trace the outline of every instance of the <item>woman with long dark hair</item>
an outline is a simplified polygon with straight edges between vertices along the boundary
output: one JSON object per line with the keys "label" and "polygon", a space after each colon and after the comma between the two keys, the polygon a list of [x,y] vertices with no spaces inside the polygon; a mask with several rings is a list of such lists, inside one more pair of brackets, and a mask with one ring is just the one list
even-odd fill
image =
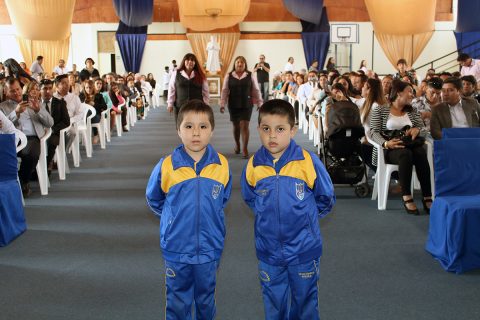
{"label": "woman with long dark hair", "polygon": [[[369,78],[362,88],[362,96],[364,100],[363,104],[360,110],[361,120],[365,130],[365,135],[369,137],[371,136],[370,131],[370,122],[371,118],[372,110],[384,105],[387,103],[385,98],[380,80]],[[365,137],[362,141],[362,157],[365,163],[376,172],[376,163],[372,163],[373,146],[372,146]]]}
{"label": "woman with long dark hair", "polygon": [[110,112],[111,116],[110,123],[112,129],[115,124],[115,120],[116,114],[121,114],[122,129],[124,132],[128,132],[128,129],[126,128],[127,120],[127,111],[125,103],[125,99],[123,97],[119,87],[116,82],[112,82],[108,94],[112,103],[112,107]]}
{"label": "woman with long dark hair", "polygon": [[170,112],[174,111],[175,121],[176,123],[178,112],[182,105],[188,101],[194,99],[203,100],[205,104],[209,104],[209,94],[208,85],[205,74],[198,62],[198,60],[195,55],[191,53],[187,53],[184,57],[178,69],[174,71],[171,76],[168,88],[167,109]]}
{"label": "woman with long dark hair", "polygon": [[262,98],[256,78],[252,77],[252,73],[248,69],[246,59],[242,56],[235,57],[233,68],[231,72],[227,74],[225,78],[221,95],[220,110],[223,114],[225,110],[225,105],[228,105],[230,116],[230,120],[233,125],[233,132],[235,143],[234,153],[239,154],[241,149],[240,140],[242,136],[242,153],[244,158],[248,160],[249,154],[248,150],[249,134],[249,124],[251,117],[254,103],[259,107],[263,104]]}
{"label": "woman with long dark hair", "polygon": [[10,58],[4,61],[5,75],[6,77],[11,76],[19,80],[20,83],[22,87],[32,81],[37,81],[29,75],[14,58]]}
{"label": "woman with long dark hair", "polygon": [[[424,209],[428,214],[432,201],[432,197],[430,178],[430,167],[427,158],[426,150],[423,145],[413,145],[408,147],[402,139],[394,138],[388,140],[381,134],[388,130],[401,130],[407,126],[411,127],[405,131],[405,136],[410,136],[412,140],[419,136],[425,136],[424,124],[419,114],[411,105],[413,97],[413,89],[411,84],[394,79],[389,97],[389,104],[372,109],[370,126],[371,138],[385,149],[385,162],[398,165],[399,181],[402,189],[403,203],[407,213],[418,215],[419,212],[413,200],[410,187],[412,176],[412,169],[414,165],[421,186],[423,197],[422,201]],[[377,156],[375,148],[373,154],[373,163],[376,163]]]}

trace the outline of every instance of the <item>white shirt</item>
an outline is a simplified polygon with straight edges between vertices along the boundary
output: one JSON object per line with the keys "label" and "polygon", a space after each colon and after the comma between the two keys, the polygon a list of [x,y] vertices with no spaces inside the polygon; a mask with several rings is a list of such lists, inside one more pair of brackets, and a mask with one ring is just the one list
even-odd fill
{"label": "white shirt", "polygon": [[15,126],[14,125],[7,117],[4,113],[0,111],[0,123],[1,121],[0,130],[0,134],[11,134],[16,132]]}
{"label": "white shirt", "polygon": [[469,75],[473,75],[477,81],[478,82],[480,82],[480,60],[474,59],[472,59],[470,66],[462,66],[461,71],[461,76]]}
{"label": "white shirt", "polygon": [[309,82],[302,84],[298,89],[296,98],[301,102],[299,103],[305,103],[306,101],[311,95],[313,91],[313,87],[311,83]]}
{"label": "white shirt", "polygon": [[287,62],[284,68],[284,71],[289,71],[294,72],[294,65],[292,64],[293,63]]}
{"label": "white shirt", "polygon": [[463,111],[461,100],[456,104],[457,105],[451,106],[449,104],[449,108],[452,122],[452,128],[467,128],[469,127],[465,114],[464,109]]}
{"label": "white shirt", "polygon": [[69,92],[66,96],[62,97],[58,92],[54,92],[54,96],[59,99],[64,99],[67,105],[67,107],[70,118],[71,123],[73,123],[83,121],[83,112],[84,112],[82,104],[78,96],[74,94]]}
{"label": "white shirt", "polygon": [[386,124],[386,129],[389,130],[400,130],[406,126],[408,125],[408,126],[412,127],[412,123],[407,112],[405,115],[401,116],[397,116],[390,114]]}
{"label": "white shirt", "polygon": [[68,73],[68,69],[65,67],[61,68],[58,66],[56,66],[53,71],[55,73],[58,75],[68,74],[66,73]]}
{"label": "white shirt", "polygon": [[34,126],[31,119],[30,115],[26,109],[25,111],[21,113],[19,118],[18,121],[19,125],[19,129],[27,136],[37,136]]}

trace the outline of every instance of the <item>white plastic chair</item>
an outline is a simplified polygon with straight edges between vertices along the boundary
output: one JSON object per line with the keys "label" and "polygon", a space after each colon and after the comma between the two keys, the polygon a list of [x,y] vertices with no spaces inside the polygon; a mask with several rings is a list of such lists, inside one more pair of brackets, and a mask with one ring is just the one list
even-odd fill
{"label": "white plastic chair", "polygon": [[101,111],[100,121],[97,123],[91,124],[92,129],[93,128],[97,128],[99,136],[101,149],[105,149],[106,147],[106,133],[107,129],[105,120],[109,111],[110,110],[106,110],[102,112]]}
{"label": "white plastic chair", "polygon": [[[82,122],[77,124],[77,131],[81,138],[82,143],[85,147],[87,157],[90,158],[92,157],[92,126],[91,119],[96,116],[96,112],[95,108],[88,104],[82,104],[85,109],[83,120]],[[91,113],[88,117],[87,115],[89,110]]]}
{"label": "white plastic chair", "polygon": [[[122,118],[121,120],[122,114],[115,113],[115,124],[118,138],[122,136],[122,128],[123,130],[122,123]],[[125,103],[118,105],[118,109],[122,111],[123,112],[121,113],[126,112],[121,108],[125,106]]]}
{"label": "white plastic chair", "polygon": [[[26,147],[28,141],[26,135],[21,131],[17,129],[14,130],[16,130],[15,133],[16,137],[19,141],[19,143],[16,148],[16,153],[17,153]],[[21,190],[21,184],[17,173],[17,181]],[[25,205],[25,200],[24,202],[23,192],[22,195],[22,203],[24,207]]]}
{"label": "white plastic chair", "polygon": [[49,182],[48,171],[47,155],[48,151],[47,146],[47,141],[49,137],[50,137],[52,133],[52,129],[48,128],[44,136],[40,140],[40,154],[38,162],[36,167],[37,175],[41,193],[41,195],[47,195],[48,193]]}
{"label": "white plastic chair", "polygon": [[59,131],[59,144],[56,149],[55,153],[56,155],[57,167],[59,175],[59,179],[61,180],[65,180],[66,178],[67,167],[66,146],[66,132],[71,129],[71,125]]}
{"label": "white plastic chair", "polygon": [[110,113],[112,109],[108,109],[106,113],[106,117],[102,120],[105,122],[105,127],[107,128],[106,133],[106,138],[107,142],[111,142],[111,127],[110,123],[111,115]]}

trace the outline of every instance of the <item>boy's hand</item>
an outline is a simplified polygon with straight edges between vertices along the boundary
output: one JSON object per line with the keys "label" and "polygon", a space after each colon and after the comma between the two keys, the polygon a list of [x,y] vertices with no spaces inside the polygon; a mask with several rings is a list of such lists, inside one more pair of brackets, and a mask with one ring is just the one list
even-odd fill
{"label": "boy's hand", "polygon": [[167,106],[167,111],[170,113],[174,112],[173,111],[173,106]]}
{"label": "boy's hand", "polygon": [[223,107],[220,107],[220,112],[223,114],[225,111],[225,107],[221,106]]}

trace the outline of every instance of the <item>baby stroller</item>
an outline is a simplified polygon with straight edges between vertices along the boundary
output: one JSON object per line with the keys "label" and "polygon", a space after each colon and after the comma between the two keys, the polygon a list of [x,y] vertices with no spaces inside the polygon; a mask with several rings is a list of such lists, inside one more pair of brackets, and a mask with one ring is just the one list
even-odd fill
{"label": "baby stroller", "polygon": [[352,102],[348,100],[346,101],[334,101],[329,110],[326,116],[327,124],[327,131],[325,135],[322,121],[319,121],[320,127],[320,142],[321,146],[320,151],[322,160],[334,184],[346,184],[351,186],[355,185],[355,195],[362,198],[368,196],[370,189],[368,183],[366,167],[364,162],[361,157],[361,143],[360,139],[365,135],[363,126],[361,122],[359,108]]}

